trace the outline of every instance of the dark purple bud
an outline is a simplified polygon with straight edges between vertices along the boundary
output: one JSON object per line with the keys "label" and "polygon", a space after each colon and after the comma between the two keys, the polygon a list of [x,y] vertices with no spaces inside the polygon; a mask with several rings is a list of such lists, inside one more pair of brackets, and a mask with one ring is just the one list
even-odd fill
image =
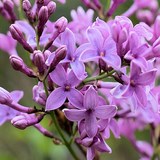
{"label": "dark purple bud", "polygon": [[39,11],[38,16],[38,27],[37,25],[38,33],[38,37],[40,37],[41,36],[44,29],[45,24],[48,20],[49,17],[48,12],[48,8],[46,6],[42,6]]}
{"label": "dark purple bud", "polygon": [[13,126],[19,129],[25,129],[27,127],[34,125],[38,123],[43,119],[44,115],[45,114],[37,114],[39,115],[33,114],[24,114],[17,116],[12,119],[11,122]]}
{"label": "dark purple bud", "polygon": [[5,0],[3,4],[4,4],[4,8],[8,13],[10,16],[12,22],[14,22],[16,20],[16,16],[14,12],[14,3],[10,0]]}
{"label": "dark purple bud", "polygon": [[40,74],[43,74],[44,72],[44,67],[45,61],[43,53],[39,50],[35,50],[37,51],[34,51],[33,56],[33,61],[34,63],[37,67]]}
{"label": "dark purple bud", "polygon": [[24,63],[22,59],[18,56],[13,55],[11,56],[10,56],[9,60],[10,58],[10,62],[12,66],[14,69],[19,71],[20,70],[24,67]]}
{"label": "dark purple bud", "polygon": [[50,65],[50,69],[49,72],[52,72],[60,61],[64,59],[66,55],[66,50],[67,52],[66,46],[62,46],[60,47],[55,51],[55,55]]}
{"label": "dark purple bud", "polygon": [[56,3],[52,1],[50,1],[47,6],[48,10],[49,17],[52,13],[54,13],[56,9]]}
{"label": "dark purple bud", "polygon": [[16,24],[12,24],[9,28],[9,30],[13,38],[17,40],[23,47],[23,48],[31,53],[33,53],[33,51],[32,47],[28,44],[24,38],[23,34],[20,30],[18,26]]}
{"label": "dark purple bud", "polygon": [[68,22],[66,18],[64,17],[62,17],[58,19],[55,23],[55,27],[58,31],[59,32],[61,33],[64,32],[67,26]]}
{"label": "dark purple bud", "polygon": [[12,66],[15,70],[20,71],[30,77],[35,77],[35,75],[33,71],[29,68],[28,68],[24,62],[20,57],[15,55],[11,55],[9,59],[10,59],[10,62]]}
{"label": "dark purple bud", "polygon": [[26,12],[30,11],[32,7],[30,1],[28,0],[23,0],[22,6],[24,11]]}
{"label": "dark purple bud", "polygon": [[3,88],[1,86],[0,88],[0,104],[7,104],[5,105],[12,103],[13,100],[12,99],[9,92]]}

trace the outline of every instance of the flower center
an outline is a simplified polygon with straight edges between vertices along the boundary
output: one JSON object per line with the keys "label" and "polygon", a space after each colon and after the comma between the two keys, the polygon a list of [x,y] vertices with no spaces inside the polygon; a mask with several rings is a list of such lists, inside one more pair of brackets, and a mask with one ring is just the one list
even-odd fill
{"label": "flower center", "polygon": [[68,85],[65,86],[65,91],[69,91],[71,87]]}
{"label": "flower center", "polygon": [[135,85],[135,81],[134,80],[130,80],[130,84],[133,88]]}
{"label": "flower center", "polygon": [[100,56],[103,57],[105,56],[105,53],[104,52],[100,52]]}

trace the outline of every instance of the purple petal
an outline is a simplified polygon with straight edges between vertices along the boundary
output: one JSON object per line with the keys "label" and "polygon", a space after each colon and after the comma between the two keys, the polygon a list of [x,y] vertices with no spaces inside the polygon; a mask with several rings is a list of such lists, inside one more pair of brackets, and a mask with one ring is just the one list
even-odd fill
{"label": "purple petal", "polygon": [[137,78],[136,80],[135,78],[135,83],[138,85],[144,85],[142,86],[149,85],[154,82],[156,74],[156,71],[158,70],[154,69],[153,70],[139,75]]}
{"label": "purple petal", "polygon": [[117,107],[112,105],[102,105],[104,106],[99,106],[95,108],[95,115],[97,118],[104,119],[108,119],[114,117],[117,111]]}
{"label": "purple petal", "polygon": [[102,57],[102,58],[107,64],[116,69],[119,69],[121,65],[121,60],[119,56],[115,54],[112,54],[108,53],[110,54],[105,54],[105,57]]}
{"label": "purple petal", "polygon": [[80,60],[84,62],[94,61],[98,59],[99,59],[99,57],[98,52],[94,49],[88,49],[84,51],[80,57]]}
{"label": "purple petal", "polygon": [[122,94],[122,96],[127,97],[129,97],[133,95],[134,91],[134,87],[133,87],[130,85],[128,85]]}
{"label": "purple petal", "polygon": [[24,93],[23,91],[19,91],[18,90],[10,92],[10,94],[12,98],[15,102],[17,102],[23,97]]}
{"label": "purple petal", "polygon": [[91,113],[91,114],[86,115],[85,122],[85,128],[88,136],[90,137],[94,137],[97,133],[98,129],[97,120],[94,114]]}
{"label": "purple petal", "polygon": [[70,29],[66,28],[68,29],[64,30],[66,31],[61,34],[61,38],[62,44],[67,46],[67,54],[71,56],[72,58],[74,51],[75,53],[75,43],[76,45],[75,41],[75,37],[73,33]]}
{"label": "purple petal", "polygon": [[46,107],[45,110],[47,111],[54,110],[62,106],[64,103],[66,99],[66,95],[65,92],[62,87],[58,87],[60,88],[55,89],[49,96],[47,99],[46,103]]}
{"label": "purple petal", "polygon": [[86,92],[84,96],[84,100],[83,103],[85,108],[88,109],[94,109],[98,104],[98,96],[97,91],[92,87],[94,86],[90,86],[88,90]]}
{"label": "purple petal", "polygon": [[67,97],[70,103],[77,108],[81,109],[85,108],[83,106],[83,96],[81,92],[75,89],[71,88],[71,90],[67,92],[65,93],[67,93]]}
{"label": "purple petal", "polygon": [[101,50],[102,46],[104,41],[101,33],[99,30],[93,28],[89,28],[87,31],[87,33],[89,41],[92,45],[93,47],[94,45],[95,49]]}
{"label": "purple petal", "polygon": [[85,117],[86,110],[82,110],[72,109],[64,109],[64,111],[63,109],[64,113],[68,120],[73,121],[80,121],[84,119]]}
{"label": "purple petal", "polygon": [[131,65],[130,78],[132,79],[136,79],[137,78],[137,74],[138,76],[141,72],[141,69],[136,63],[132,62]]}
{"label": "purple petal", "polygon": [[110,37],[109,37],[105,40],[104,45],[104,47],[106,54],[117,54],[117,50],[115,41]]}
{"label": "purple petal", "polygon": [[120,134],[119,127],[116,120],[112,118],[110,121],[110,129],[111,129],[113,133],[116,138],[120,138]]}
{"label": "purple petal", "polygon": [[57,85],[62,86],[63,86],[66,81],[67,74],[66,73],[62,65],[58,64],[60,65],[56,65],[58,66],[54,69],[56,70],[53,70],[50,74],[50,76],[53,82],[55,82]]}
{"label": "purple petal", "polygon": [[87,160],[93,160],[95,156],[95,151],[94,147],[89,147],[91,148],[87,148]]}
{"label": "purple petal", "polygon": [[144,87],[136,86],[135,89],[136,96],[139,103],[144,107],[147,105],[147,97]]}
{"label": "purple petal", "polygon": [[70,84],[72,88],[73,87],[78,86],[81,81],[77,78],[72,69],[68,74],[67,77],[67,84]]}
{"label": "purple petal", "polygon": [[84,80],[86,78],[87,74],[85,71],[85,67],[84,63],[78,60],[74,60],[76,61],[70,63],[72,69],[76,76],[79,80]]}

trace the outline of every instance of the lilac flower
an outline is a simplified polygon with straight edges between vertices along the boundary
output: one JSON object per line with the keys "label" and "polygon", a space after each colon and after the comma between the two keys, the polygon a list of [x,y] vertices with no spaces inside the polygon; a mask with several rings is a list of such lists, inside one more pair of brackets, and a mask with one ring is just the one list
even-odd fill
{"label": "lilac flower", "polygon": [[68,28],[75,34],[76,41],[79,45],[84,43],[87,42],[86,31],[87,28],[92,25],[93,14],[94,14],[93,10],[90,9],[85,12],[82,7],[78,7],[77,10],[78,11],[72,10],[71,12],[71,16],[73,20],[68,24]]}
{"label": "lilac flower", "polygon": [[[97,119],[108,119],[113,117],[116,113],[116,106],[110,105],[105,105],[99,106],[98,103],[99,100],[98,95],[94,88],[91,85],[88,90],[86,92],[83,99],[83,103],[82,106],[76,106],[75,105],[76,109],[64,109],[65,116],[71,121],[80,121],[85,120],[85,129],[89,137],[93,137],[97,134],[98,130],[98,123]],[[92,96],[92,101],[91,99]]]}
{"label": "lilac flower", "polygon": [[[4,124],[6,121],[10,120],[15,117],[15,116],[20,114],[20,112],[14,109],[10,108],[11,107],[4,104],[0,104],[0,125]],[[10,95],[12,99],[16,102],[17,102],[22,98],[23,94],[23,92],[21,91],[13,91],[9,93],[11,94]]]}
{"label": "lilac flower", "polygon": [[92,27],[87,30],[87,32],[89,43],[85,44],[83,44],[87,46],[83,53],[82,54],[80,58],[82,61],[86,62],[91,61],[102,60],[108,65],[109,65],[115,69],[119,69],[121,65],[121,60],[119,56],[117,54],[116,45],[111,36],[108,36],[107,39],[104,39],[100,31],[99,30]]}
{"label": "lilac flower", "polygon": [[[61,38],[59,43],[63,45],[66,45],[67,49],[67,53],[66,58],[60,63],[70,63],[70,65],[74,73],[79,80],[82,80],[87,76],[85,71],[85,67],[83,62],[79,60],[80,54],[81,54],[83,50],[84,49],[80,47],[76,49],[76,46],[75,37],[72,31],[68,29],[66,29],[64,33],[61,34]],[[67,40],[66,38],[67,36]]]}
{"label": "lilac flower", "polygon": [[43,84],[42,82],[39,82],[38,85],[35,85],[32,90],[33,94],[33,97],[34,101],[44,106],[45,106],[47,97],[46,96]]}
{"label": "lilac flower", "polygon": [[0,49],[4,51],[5,52],[6,52],[10,55],[17,55],[16,47],[17,43],[8,33],[7,35],[3,34],[0,33],[0,43],[1,41],[0,45]]}
{"label": "lilac flower", "polygon": [[77,142],[83,145],[87,148],[87,160],[93,160],[95,156],[96,151],[102,152],[106,152],[111,153],[112,151],[110,147],[108,146],[103,138],[99,133],[98,135],[97,135],[94,137],[85,137],[81,139],[77,139]]}
{"label": "lilac flower", "polygon": [[46,106],[46,111],[53,110],[54,110],[62,106],[67,98],[68,98],[69,102],[74,105],[82,106],[82,94],[76,89],[75,88],[80,82],[76,77],[72,70],[66,73],[62,65],[61,64],[57,65],[56,69],[50,73],[50,76],[53,82],[60,86],[53,91],[51,93],[47,99]]}

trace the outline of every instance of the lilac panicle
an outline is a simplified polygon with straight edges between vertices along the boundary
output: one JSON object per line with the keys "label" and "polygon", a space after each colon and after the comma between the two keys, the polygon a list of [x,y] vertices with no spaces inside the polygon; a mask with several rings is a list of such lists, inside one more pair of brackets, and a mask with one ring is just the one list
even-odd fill
{"label": "lilac panicle", "polygon": [[27,127],[34,125],[38,123],[43,119],[44,115],[45,114],[39,114],[37,115],[33,113],[34,114],[21,114],[15,117],[11,120],[12,125],[17,128],[20,129],[25,129]]}
{"label": "lilac panicle", "polygon": [[[98,120],[96,119],[108,119],[113,117],[116,113],[117,107],[113,105],[105,105],[99,106],[98,103],[98,99],[99,101],[98,95],[94,88],[91,85],[88,90],[86,92],[83,99],[83,105],[81,106],[76,106],[75,105],[76,109],[64,109],[65,116],[71,121],[79,121],[86,120],[84,121],[85,125],[85,128],[86,132],[89,137],[93,137],[97,134],[98,130]],[[92,101],[91,99],[92,96]]]}
{"label": "lilac panicle", "polygon": [[62,106],[67,98],[68,98],[69,102],[74,105],[78,105],[77,104],[81,105],[82,96],[81,92],[74,88],[80,83],[80,82],[75,75],[72,70],[66,73],[66,72],[61,64],[58,64],[56,68],[50,74],[50,76],[53,82],[60,86],[53,91],[51,93],[47,99],[46,106],[46,111],[53,110],[54,110]]}

